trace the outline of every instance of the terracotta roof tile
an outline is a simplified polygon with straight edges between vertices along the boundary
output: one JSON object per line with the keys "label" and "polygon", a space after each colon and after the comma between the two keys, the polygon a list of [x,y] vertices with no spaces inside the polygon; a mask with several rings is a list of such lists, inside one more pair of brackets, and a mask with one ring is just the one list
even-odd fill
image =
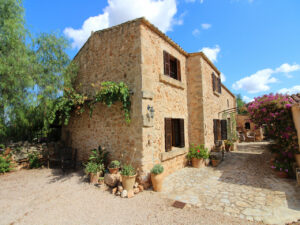
{"label": "terracotta roof tile", "polygon": [[296,93],[298,94],[294,94],[290,96],[293,101],[295,104],[298,103],[300,104],[300,93]]}

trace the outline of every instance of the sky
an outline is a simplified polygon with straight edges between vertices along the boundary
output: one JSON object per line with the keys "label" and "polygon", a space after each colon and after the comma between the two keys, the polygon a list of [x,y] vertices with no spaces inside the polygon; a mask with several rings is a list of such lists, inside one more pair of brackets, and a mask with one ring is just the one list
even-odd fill
{"label": "sky", "polygon": [[84,0],[23,0],[25,11],[25,17],[28,28],[34,35],[43,32],[56,32],[66,37],[70,42],[70,47],[67,52],[72,59],[93,31],[100,30],[133,19],[144,16],[188,52],[194,52],[203,51],[222,73],[222,82],[235,94],[240,94],[247,103],[255,97],[270,93],[285,93],[292,94],[300,91],[300,0],[294,0]]}

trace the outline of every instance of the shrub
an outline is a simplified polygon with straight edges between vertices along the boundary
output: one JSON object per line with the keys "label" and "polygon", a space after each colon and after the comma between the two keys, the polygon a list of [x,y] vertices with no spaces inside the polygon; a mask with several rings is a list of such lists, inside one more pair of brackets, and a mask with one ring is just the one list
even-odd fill
{"label": "shrub", "polygon": [[32,153],[31,152],[28,156],[29,164],[29,168],[37,168],[41,167],[40,161],[39,158],[39,154],[36,152]]}
{"label": "shrub", "polygon": [[199,159],[203,158],[204,159],[208,159],[209,157],[208,149],[202,144],[202,145],[195,146],[193,145],[190,147],[188,155],[187,154],[188,159],[195,158]]}
{"label": "shrub", "polygon": [[3,173],[8,172],[12,170],[11,165],[11,161],[6,157],[0,156],[0,173]]}
{"label": "shrub", "polygon": [[111,162],[109,168],[120,168],[121,163],[117,160],[115,160]]}
{"label": "shrub", "polygon": [[89,158],[89,161],[94,162],[97,164],[103,164],[106,168],[108,165],[108,160],[109,152],[105,151],[100,145],[98,148],[99,149],[95,149],[91,150],[91,154]]}
{"label": "shrub", "polygon": [[136,174],[135,169],[130,165],[124,165],[121,171],[121,175],[128,176],[132,176]]}
{"label": "shrub", "polygon": [[98,172],[103,172],[104,168],[105,168],[103,164],[98,164],[95,162],[89,161],[91,162],[88,162],[85,166],[85,173],[88,174],[92,173],[96,174]]}
{"label": "shrub", "polygon": [[151,169],[151,173],[155,174],[155,175],[163,173],[164,169],[164,168],[161,164],[158,164],[154,165],[155,166]]}

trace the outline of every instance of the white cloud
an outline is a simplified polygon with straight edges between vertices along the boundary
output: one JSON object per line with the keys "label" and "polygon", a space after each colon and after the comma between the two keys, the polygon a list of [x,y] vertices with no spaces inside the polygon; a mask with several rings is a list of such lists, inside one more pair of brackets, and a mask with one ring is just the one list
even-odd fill
{"label": "white cloud", "polygon": [[207,29],[211,28],[211,24],[207,24],[205,23],[206,24],[201,24],[202,29]]}
{"label": "white cloud", "polygon": [[238,90],[242,89],[248,92],[249,93],[256,93],[264,91],[268,91],[270,88],[269,84],[277,82],[277,79],[271,75],[278,73],[285,73],[292,72],[298,70],[300,70],[300,66],[296,64],[294,65],[290,65],[286,63],[284,64],[283,64],[279,67],[275,69],[274,70],[269,68],[257,71],[257,72],[249,76],[243,78],[233,84],[232,87],[236,90]]}
{"label": "white cloud", "polygon": [[172,25],[179,25],[183,23],[182,16],[178,21],[174,17],[177,11],[176,0],[112,0],[108,0],[108,6],[103,9],[103,13],[97,16],[91,17],[84,21],[83,26],[79,29],[69,28],[65,28],[64,33],[67,37],[73,40],[72,45],[73,48],[80,48],[88,38],[90,35],[91,31],[95,31],[119,24],[136,18],[144,16],[152,23],[164,32],[172,30]]}
{"label": "white cloud", "polygon": [[278,93],[287,94],[291,94],[289,95],[293,94],[300,93],[300,85],[295,85],[297,86],[294,86],[288,89],[289,88],[284,88],[279,90]]}
{"label": "white cloud", "polygon": [[236,90],[243,89],[250,93],[255,93],[269,90],[270,88],[267,84],[274,83],[278,80],[277,79],[271,76],[274,72],[272,69],[264,69],[256,72],[256,73],[242,79],[234,83],[232,87]]}
{"label": "white cloud", "polygon": [[221,50],[219,46],[217,45],[216,44],[215,48],[213,48],[205,47],[200,50],[201,51],[213,62],[217,62],[217,58],[220,51]]}
{"label": "white cloud", "polygon": [[200,33],[199,28],[198,30],[197,28],[193,30],[192,33],[194,36],[199,36]]}
{"label": "white cloud", "polygon": [[221,74],[221,81],[224,82],[226,81],[226,77],[222,72]]}
{"label": "white cloud", "polygon": [[243,98],[243,102],[244,101],[247,103],[254,101],[254,99],[252,99],[247,96],[243,96],[242,100]]}

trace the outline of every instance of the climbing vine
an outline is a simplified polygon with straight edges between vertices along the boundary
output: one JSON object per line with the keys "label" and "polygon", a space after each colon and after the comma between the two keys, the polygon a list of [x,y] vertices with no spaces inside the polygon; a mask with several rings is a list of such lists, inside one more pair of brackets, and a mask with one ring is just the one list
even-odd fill
{"label": "climbing vine", "polygon": [[95,107],[96,103],[101,102],[109,107],[113,104],[117,102],[122,102],[122,109],[124,112],[125,119],[128,124],[130,121],[130,109],[131,105],[130,96],[130,91],[127,85],[123,82],[118,83],[109,81],[107,82],[102,82],[99,88],[94,97],[90,98],[77,92],[72,88],[64,88],[64,95],[58,98],[53,105],[53,109],[48,116],[50,123],[57,123],[67,125],[71,116],[71,112],[75,111],[76,115],[81,115],[85,110],[86,106],[89,109],[91,118]]}
{"label": "climbing vine", "polygon": [[236,114],[234,112],[228,113],[229,112],[224,112],[222,115],[222,119],[226,119],[226,121],[229,116],[230,118],[230,123],[227,123],[227,134],[228,140],[231,140],[235,142],[238,138],[237,132],[236,129]]}

